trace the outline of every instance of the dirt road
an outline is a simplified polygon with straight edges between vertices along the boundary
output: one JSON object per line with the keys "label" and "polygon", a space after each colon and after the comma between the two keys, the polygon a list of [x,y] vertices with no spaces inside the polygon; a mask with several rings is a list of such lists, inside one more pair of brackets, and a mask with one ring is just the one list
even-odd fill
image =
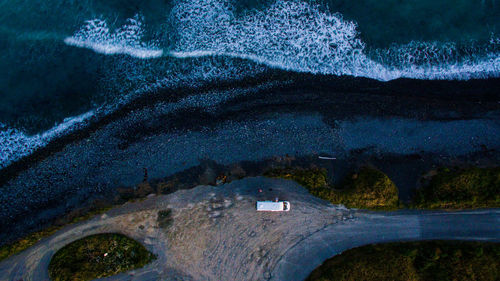
{"label": "dirt road", "polygon": [[[399,240],[446,239],[500,240],[500,232],[497,228],[500,221],[500,212],[496,210],[451,213],[419,212],[370,213],[351,210],[329,204],[312,196],[303,188],[291,181],[258,177],[237,181],[218,187],[202,186],[189,190],[183,190],[168,195],[151,197],[142,202],[128,203],[92,220],[68,226],[24,252],[0,263],[0,280],[48,280],[47,266],[55,251],[70,242],[90,234],[109,232],[119,232],[138,240],[159,257],[153,263],[141,269],[114,276],[106,280],[301,280],[324,260],[346,249],[368,243]],[[277,197],[291,202],[291,211],[280,213],[256,213],[254,201],[265,199],[271,200]],[[158,210],[172,209],[172,224],[165,228],[159,227],[157,222]]]}

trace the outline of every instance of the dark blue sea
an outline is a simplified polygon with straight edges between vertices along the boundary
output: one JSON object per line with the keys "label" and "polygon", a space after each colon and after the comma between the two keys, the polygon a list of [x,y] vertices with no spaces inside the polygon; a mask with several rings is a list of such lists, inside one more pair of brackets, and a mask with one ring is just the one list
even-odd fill
{"label": "dark blue sea", "polygon": [[400,195],[406,199],[422,174],[440,165],[499,165],[500,155],[500,1],[493,0],[148,0],[0,0],[0,241],[36,228],[96,197],[114,192],[119,186],[132,186],[143,181],[145,169],[150,179],[160,179],[214,162],[228,167],[244,161],[262,161],[286,155],[297,158],[325,156],[338,158],[330,165],[334,179],[341,177],[341,171],[368,162],[375,163],[400,186]]}
{"label": "dark blue sea", "polygon": [[70,130],[78,127],[97,114],[108,114],[135,95],[163,88],[174,88],[254,77],[273,68],[293,72],[369,78],[382,81],[404,78],[427,80],[454,80],[487,79],[500,76],[500,4],[495,0],[431,0],[413,1],[391,0],[362,0],[358,1],[336,0],[311,1],[299,0],[253,1],[207,0],[144,1],[132,0],[82,0],[78,1],[42,0],[1,0],[0,6],[0,167],[6,166]]}

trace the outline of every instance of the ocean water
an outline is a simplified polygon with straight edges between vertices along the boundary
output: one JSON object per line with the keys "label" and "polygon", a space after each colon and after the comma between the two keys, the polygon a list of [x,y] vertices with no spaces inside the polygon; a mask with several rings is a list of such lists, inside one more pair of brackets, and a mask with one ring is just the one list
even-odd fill
{"label": "ocean water", "polygon": [[106,116],[141,95],[161,89],[178,89],[218,84],[227,81],[244,81],[273,71],[367,78],[382,81],[409,78],[421,80],[453,80],[488,79],[500,77],[500,3],[495,0],[431,0],[412,1],[390,0],[363,0],[359,1],[337,0],[312,1],[300,0],[235,1],[225,0],[153,0],[149,1],[129,0],[0,0],[0,169],[7,166],[57,138]]}

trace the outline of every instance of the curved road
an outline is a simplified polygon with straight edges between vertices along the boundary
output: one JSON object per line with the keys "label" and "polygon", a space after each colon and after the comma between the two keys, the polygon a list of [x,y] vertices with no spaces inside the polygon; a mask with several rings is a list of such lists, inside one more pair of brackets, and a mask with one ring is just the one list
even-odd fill
{"label": "curved road", "polygon": [[[181,190],[169,195],[154,196],[141,202],[128,203],[91,220],[68,226],[23,252],[0,263],[0,280],[48,280],[47,267],[54,252],[72,241],[91,234],[109,232],[121,232],[141,242],[158,256],[157,260],[143,268],[111,277],[106,280],[302,280],[325,260],[345,250],[365,244],[394,241],[441,239],[500,241],[500,209],[452,212],[399,211],[395,212],[369,212],[350,210],[332,205],[309,194],[304,188],[291,181],[258,177],[239,180],[219,187],[201,186],[188,190]],[[255,201],[264,199],[258,196],[273,198],[277,196],[292,203],[292,211],[285,213],[255,213]],[[157,212],[169,207],[173,214],[173,223],[167,231],[157,226]],[[264,193],[256,192],[260,187]]]}
{"label": "curved road", "polygon": [[364,245],[376,243],[400,241],[433,240],[457,240],[500,241],[500,210],[496,209],[486,210],[451,212],[437,212],[405,211],[381,214],[375,213],[358,213],[358,219],[352,222],[329,226],[313,234],[292,247],[287,251],[273,269],[272,280],[304,280],[312,271],[326,260],[346,250]]}

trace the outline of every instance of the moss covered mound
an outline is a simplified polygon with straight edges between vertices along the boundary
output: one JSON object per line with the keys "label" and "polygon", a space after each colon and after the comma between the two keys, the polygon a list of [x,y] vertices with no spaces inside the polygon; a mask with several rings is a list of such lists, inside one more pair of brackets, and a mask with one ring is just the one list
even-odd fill
{"label": "moss covered mound", "polygon": [[272,169],[264,173],[265,176],[269,177],[289,179],[293,180],[305,187],[310,191],[322,189],[328,186],[327,179],[327,173],[325,169],[313,168],[309,169],[293,168],[279,168],[277,169]]}
{"label": "moss covered mound", "polygon": [[49,273],[51,280],[55,281],[64,280],[90,280],[109,276],[133,269],[142,267],[156,258],[153,254],[146,250],[144,246],[132,239],[120,234],[97,234],[80,239],[69,244],[57,251],[53,257],[49,265]]}
{"label": "moss covered mound", "polygon": [[500,279],[500,243],[462,242],[440,241],[428,241],[426,242],[412,242],[371,245],[349,250],[324,262],[321,266],[314,270],[306,280],[311,281],[321,280],[356,281],[383,280],[420,281],[475,280],[494,281]]}
{"label": "moss covered mound", "polygon": [[380,171],[373,168],[365,167],[358,171],[358,173],[348,176],[339,187],[340,191],[335,193],[338,202],[341,202],[347,206],[356,208],[375,209],[395,209],[399,207],[398,191],[397,187],[387,175]]}
{"label": "moss covered mound", "polygon": [[380,171],[369,167],[365,167],[360,169],[358,173],[349,175],[339,186],[335,187],[329,186],[327,182],[327,174],[325,169],[311,168],[313,169],[276,169],[266,172],[266,176],[283,178],[294,180],[308,189],[310,193],[318,197],[329,201],[335,204],[343,204],[351,208],[356,208],[380,210],[386,210],[397,209],[399,205],[398,190],[394,183],[389,178],[389,177]]}
{"label": "moss covered mound", "polygon": [[471,208],[496,207],[500,207],[500,167],[494,168],[475,168],[457,169],[444,168],[438,169],[437,174],[432,177],[428,184],[416,191],[413,203],[413,206],[417,208],[427,208],[431,209],[438,208],[448,208],[452,209]]}

